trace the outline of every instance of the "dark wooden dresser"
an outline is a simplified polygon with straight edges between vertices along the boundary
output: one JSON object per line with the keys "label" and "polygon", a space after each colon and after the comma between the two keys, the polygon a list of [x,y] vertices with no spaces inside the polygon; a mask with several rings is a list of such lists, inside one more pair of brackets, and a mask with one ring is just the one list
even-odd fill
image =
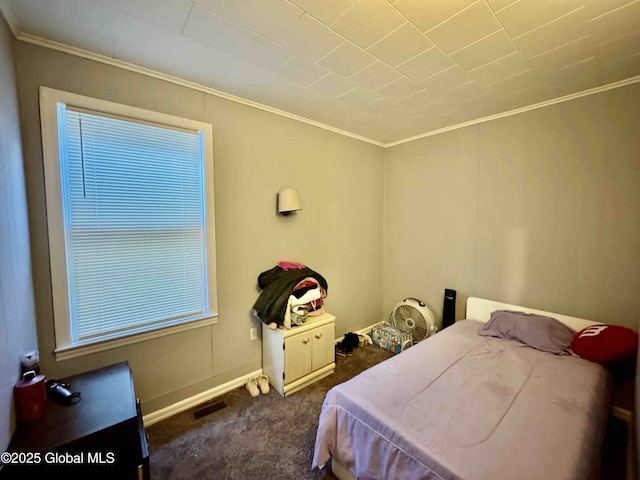
{"label": "dark wooden dresser", "polygon": [[56,473],[56,478],[88,478],[97,474],[98,478],[139,479],[149,479],[149,460],[148,445],[139,404],[135,396],[132,375],[127,361],[59,380],[70,385],[69,390],[81,392],[81,400],[76,404],[64,405],[51,398],[48,399],[48,412],[44,417],[30,424],[19,424],[8,448],[8,452],[26,452],[29,456],[22,456],[20,463],[5,464],[0,472],[0,478],[40,478],[54,478],[48,476]]}

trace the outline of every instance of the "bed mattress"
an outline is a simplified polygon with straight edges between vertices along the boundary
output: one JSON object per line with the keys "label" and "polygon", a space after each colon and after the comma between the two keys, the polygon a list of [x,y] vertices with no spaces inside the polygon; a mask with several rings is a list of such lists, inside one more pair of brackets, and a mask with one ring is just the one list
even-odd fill
{"label": "bed mattress", "polygon": [[483,323],[473,320],[464,320],[329,391],[322,406],[312,467],[323,467],[332,456],[360,479],[544,479],[583,480],[598,477],[603,437],[610,405],[611,389],[609,375],[601,366],[573,356],[560,356],[536,350],[518,342],[479,336],[477,331]]}

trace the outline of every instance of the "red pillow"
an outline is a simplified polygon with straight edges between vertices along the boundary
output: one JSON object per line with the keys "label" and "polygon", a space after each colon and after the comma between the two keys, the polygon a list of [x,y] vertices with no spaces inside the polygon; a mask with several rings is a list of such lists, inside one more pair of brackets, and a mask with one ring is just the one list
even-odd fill
{"label": "red pillow", "polygon": [[608,364],[629,356],[634,353],[638,346],[638,336],[636,332],[631,329],[622,326],[598,324],[583,329],[576,333],[572,340],[571,347],[574,352],[581,357],[594,362],[602,364]]}

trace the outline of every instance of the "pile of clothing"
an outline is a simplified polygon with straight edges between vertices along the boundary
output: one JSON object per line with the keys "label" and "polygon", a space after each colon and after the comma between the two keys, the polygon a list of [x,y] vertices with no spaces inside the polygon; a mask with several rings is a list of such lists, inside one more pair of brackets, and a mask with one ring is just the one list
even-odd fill
{"label": "pile of clothing", "polygon": [[280,327],[289,328],[303,323],[308,316],[317,316],[324,312],[323,305],[328,289],[327,283],[323,276],[300,263],[286,262],[280,262],[277,266],[260,274],[258,278],[258,286],[262,291],[253,308],[255,313],[265,324],[274,329]]}

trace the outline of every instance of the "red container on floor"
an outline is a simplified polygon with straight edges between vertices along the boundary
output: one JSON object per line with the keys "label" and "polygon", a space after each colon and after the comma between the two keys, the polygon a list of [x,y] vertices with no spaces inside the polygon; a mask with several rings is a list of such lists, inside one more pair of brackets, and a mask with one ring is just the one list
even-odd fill
{"label": "red container on floor", "polygon": [[46,414],[47,404],[47,399],[44,375],[37,375],[29,380],[23,379],[19,380],[14,387],[14,395],[17,421],[21,423],[30,423],[42,417]]}

